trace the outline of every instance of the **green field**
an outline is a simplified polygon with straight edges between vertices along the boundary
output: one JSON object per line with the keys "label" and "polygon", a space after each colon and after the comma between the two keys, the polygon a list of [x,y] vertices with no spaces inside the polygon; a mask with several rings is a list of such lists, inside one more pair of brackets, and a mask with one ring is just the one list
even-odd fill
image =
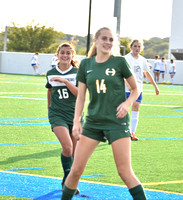
{"label": "green field", "polygon": [[[0,74],[0,152],[0,171],[7,169],[39,167],[44,169],[15,171],[18,173],[33,174],[37,175],[55,177],[63,177],[62,168],[60,162],[60,157],[61,147],[57,140],[48,123],[47,114],[47,90],[45,87],[46,80],[45,76],[34,76],[6,74]],[[144,84],[143,100],[140,110],[140,118],[136,134],[141,140],[132,142],[132,164],[135,173],[142,183],[145,188],[181,193],[183,192],[183,122],[183,86],[174,85],[159,85],[160,95],[156,96],[152,85],[148,84]],[[105,183],[124,185],[118,175],[112,155],[111,146],[106,143],[101,143],[96,150],[89,161],[83,175],[102,174],[106,176],[92,177],[87,177],[81,179],[83,180]],[[18,199],[12,197],[0,196],[0,199]],[[13,145],[1,145],[3,144],[15,144]]]}

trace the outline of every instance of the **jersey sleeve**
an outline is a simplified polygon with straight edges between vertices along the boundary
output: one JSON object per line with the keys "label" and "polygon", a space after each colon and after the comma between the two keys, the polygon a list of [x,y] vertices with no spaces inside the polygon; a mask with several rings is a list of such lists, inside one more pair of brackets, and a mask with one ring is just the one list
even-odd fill
{"label": "jersey sleeve", "polygon": [[78,71],[76,79],[77,79],[77,81],[87,84],[86,83],[85,69],[86,63],[86,59],[85,59],[81,61]]}
{"label": "jersey sleeve", "polygon": [[133,75],[133,72],[132,71],[129,63],[125,57],[122,57],[122,64],[121,71],[122,75],[124,78],[128,78]]}
{"label": "jersey sleeve", "polygon": [[144,59],[143,64],[143,71],[147,72],[148,71],[149,73],[150,70],[146,59]]}
{"label": "jersey sleeve", "polygon": [[52,87],[48,80],[48,73],[46,76],[47,82],[45,86],[47,88],[52,88]]}

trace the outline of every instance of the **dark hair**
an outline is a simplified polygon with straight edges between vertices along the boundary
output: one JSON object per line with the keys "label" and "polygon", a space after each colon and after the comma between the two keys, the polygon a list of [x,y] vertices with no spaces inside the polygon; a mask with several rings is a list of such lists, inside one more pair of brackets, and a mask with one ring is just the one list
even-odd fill
{"label": "dark hair", "polygon": [[[89,58],[97,55],[96,45],[95,42],[94,42],[91,47],[88,53],[88,56]],[[95,32],[94,39],[98,39],[98,38],[100,35],[102,30],[106,30],[111,31],[108,27],[104,27],[100,28],[96,33]]]}
{"label": "dark hair", "polygon": [[171,61],[169,62],[174,63],[174,60],[172,59],[169,60]]}
{"label": "dark hair", "polygon": [[[77,54],[76,53],[74,47],[69,43],[64,43],[60,45],[59,45],[57,49],[57,55],[58,55],[60,50],[61,50],[62,47],[69,47],[70,48],[73,55]],[[77,60],[73,60],[72,58],[71,63],[71,65],[74,67],[78,68],[79,66],[79,62]]]}
{"label": "dark hair", "polygon": [[144,47],[142,43],[142,42],[139,41],[141,40],[135,39],[131,42],[130,47],[131,48],[134,44],[135,42],[140,43],[141,46],[141,49],[145,48]]}
{"label": "dark hair", "polygon": [[159,59],[159,56],[157,55],[155,55],[155,59]]}

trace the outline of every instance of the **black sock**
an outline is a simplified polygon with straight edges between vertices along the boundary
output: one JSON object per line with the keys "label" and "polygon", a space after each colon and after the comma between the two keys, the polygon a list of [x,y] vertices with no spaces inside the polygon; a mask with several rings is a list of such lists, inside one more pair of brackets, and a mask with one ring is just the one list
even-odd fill
{"label": "black sock", "polygon": [[76,189],[71,189],[64,185],[62,193],[61,200],[71,200],[74,195],[76,191]]}
{"label": "black sock", "polygon": [[134,187],[130,189],[129,190],[130,194],[131,194],[134,200],[147,200],[147,199],[144,192],[142,185],[139,185]]}
{"label": "black sock", "polygon": [[63,185],[65,181],[67,176],[68,176],[69,173],[72,166],[73,160],[72,156],[70,157],[65,157],[61,152],[61,161],[64,172],[64,176],[62,181]]}

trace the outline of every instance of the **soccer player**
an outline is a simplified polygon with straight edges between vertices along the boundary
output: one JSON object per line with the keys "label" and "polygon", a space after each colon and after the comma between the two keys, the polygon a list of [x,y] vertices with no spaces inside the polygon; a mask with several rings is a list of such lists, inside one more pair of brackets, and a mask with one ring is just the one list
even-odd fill
{"label": "soccer player", "polygon": [[31,64],[34,70],[34,75],[39,75],[39,64],[40,66],[38,59],[39,52],[35,52],[35,53],[32,58],[31,60]]}
{"label": "soccer player", "polygon": [[57,54],[55,54],[51,59],[51,66],[52,68],[56,67],[58,63],[57,64],[58,60]]}
{"label": "soccer player", "polygon": [[[145,200],[146,198],[142,185],[135,175],[131,167],[131,142],[129,126],[129,119],[128,112],[131,106],[138,96],[138,91],[135,79],[125,58],[111,55],[111,51],[113,46],[113,42],[114,38],[110,29],[105,27],[98,30],[95,35],[93,44],[86,59],[82,60],[78,71],[77,78],[79,82],[78,87],[78,94],[75,111],[73,130],[73,134],[79,141],[76,148],[74,161],[70,172],[67,178],[63,189],[62,200],[68,200],[72,199],[77,187],[80,177],[84,170],[88,160],[99,143],[107,140],[112,147],[114,157],[119,175],[129,189],[130,192],[134,199],[138,199]],[[90,96],[90,101],[88,107],[88,113],[86,117],[86,121],[83,128],[80,122],[80,120],[84,108],[86,93],[87,88]],[[126,79],[131,88],[131,92],[130,96],[126,101],[124,78]]]}
{"label": "soccer player", "polygon": [[174,84],[174,75],[176,74],[176,70],[175,63],[173,59],[170,59],[169,72],[171,80],[171,84]]}
{"label": "soccer player", "polygon": [[156,83],[159,83],[160,69],[160,62],[159,57],[160,56],[156,55],[154,61],[154,66],[153,70],[154,74],[154,79]]}
{"label": "soccer player", "polygon": [[[143,56],[139,55],[140,52],[142,48],[142,45],[140,41],[138,40],[133,40],[130,46],[131,50],[131,52],[124,57],[128,60],[128,61],[135,75],[137,81],[137,85],[140,92],[140,94],[136,101],[137,102],[134,102],[132,106],[131,119],[131,124],[130,122],[131,130],[131,135],[132,135],[131,139],[134,140],[138,140],[138,138],[135,133],[137,126],[139,118],[139,110],[142,99],[143,83],[143,73],[145,76],[153,85],[154,86],[156,95],[160,94],[159,93],[159,89],[150,73],[150,69],[149,69],[147,61]],[[127,83],[126,92],[126,97],[128,98],[130,94],[130,88]]]}
{"label": "soccer player", "polygon": [[[51,125],[52,130],[55,134],[59,141],[62,147],[61,157],[61,161],[64,173],[64,176],[62,182],[62,186],[63,186],[66,178],[70,171],[72,165],[77,139],[74,138],[72,134],[72,129],[73,123],[74,113],[76,98],[78,91],[77,85],[76,76],[78,70],[77,67],[76,62],[73,61],[75,51],[71,45],[67,43],[64,43],[58,47],[57,55],[59,62],[58,66],[55,67],[47,72],[47,81],[46,88],[48,88],[47,94],[48,104],[48,115],[49,121]],[[79,191],[77,189],[77,194]]]}
{"label": "soccer player", "polygon": [[160,74],[162,74],[162,83],[165,83],[164,77],[165,79],[165,73],[167,73],[167,65],[165,59],[165,57],[163,57],[161,58],[160,67]]}

